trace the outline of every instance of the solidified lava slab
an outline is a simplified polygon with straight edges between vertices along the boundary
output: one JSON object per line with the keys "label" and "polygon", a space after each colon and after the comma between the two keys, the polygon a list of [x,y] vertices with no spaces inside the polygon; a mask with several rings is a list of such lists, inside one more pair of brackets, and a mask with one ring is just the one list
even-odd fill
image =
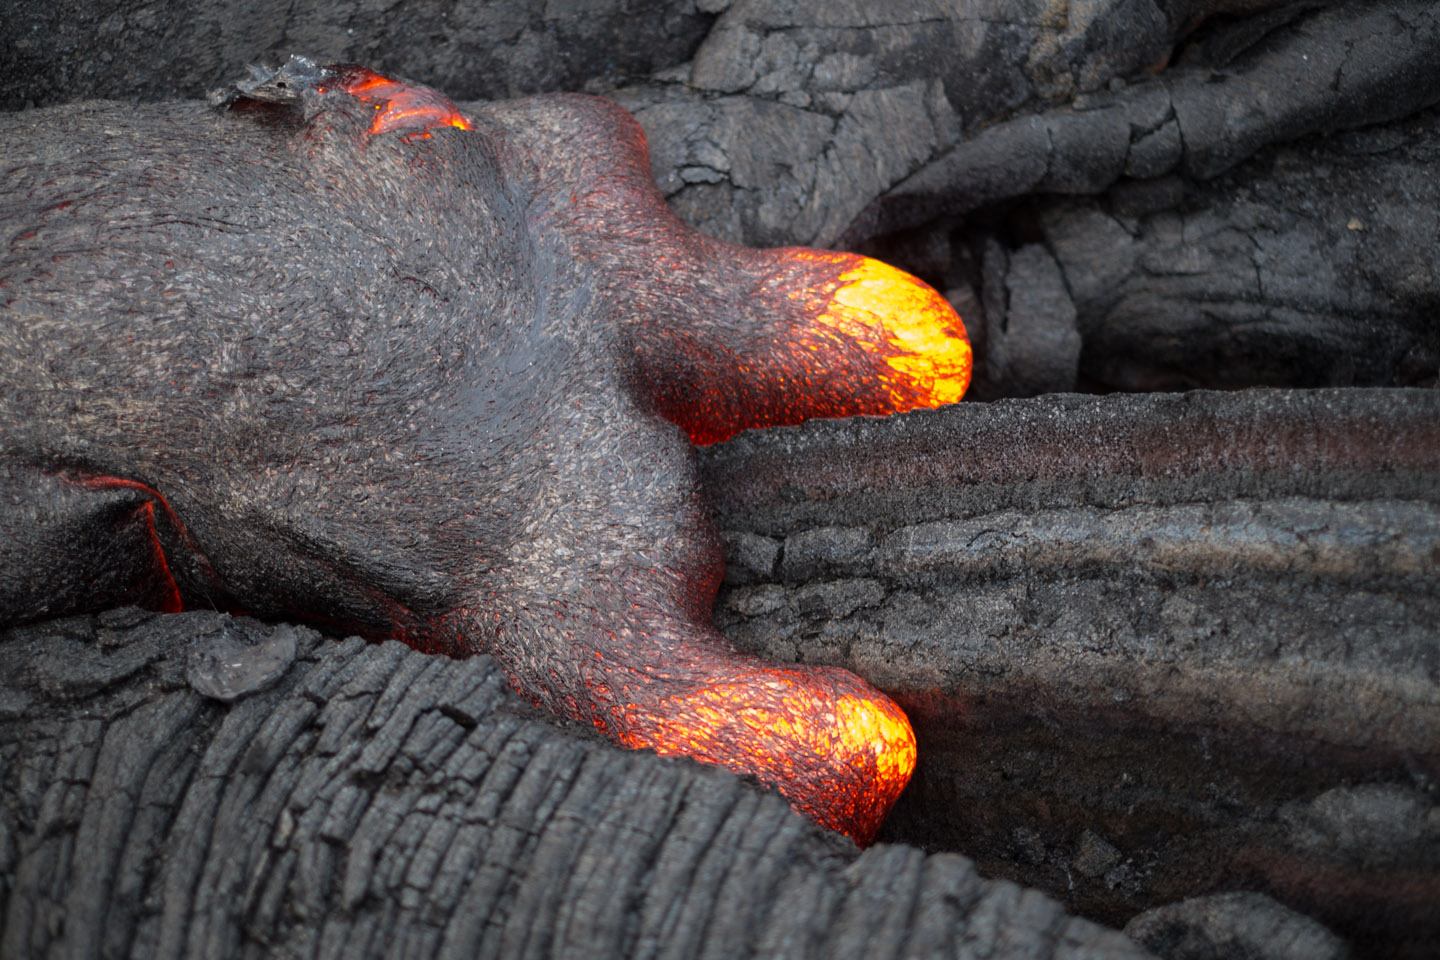
{"label": "solidified lava slab", "polygon": [[1047,397],[953,407],[892,420],[817,424],[743,437],[704,452],[701,469],[732,559],[716,621],[738,644],[766,655],[863,671],[902,705],[917,730],[918,771],[881,838],[967,853],[987,872],[1046,889],[1079,913],[1119,925],[1148,907],[1235,889],[1258,890],[1335,930],[1363,956],[1425,956],[1438,933],[1431,904],[1440,893],[1440,848],[1429,781],[1440,772],[1440,651],[1440,392],[1354,389]]}

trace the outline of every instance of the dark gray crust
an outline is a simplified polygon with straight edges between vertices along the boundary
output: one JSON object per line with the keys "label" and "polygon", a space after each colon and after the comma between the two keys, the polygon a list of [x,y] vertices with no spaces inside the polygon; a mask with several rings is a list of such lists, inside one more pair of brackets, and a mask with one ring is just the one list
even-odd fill
{"label": "dark gray crust", "polygon": [[1347,946],[1327,930],[1306,917],[1293,913],[1262,894],[1243,892],[1200,897],[1147,911],[1127,923],[1126,932],[1138,941],[1149,945],[1171,960],[1222,960],[1238,956],[1257,955],[1278,960],[1343,960],[1350,955]]}
{"label": "dark gray crust", "polygon": [[195,658],[239,629],[263,647],[272,631],[256,622],[203,613],[155,616],[132,608],[0,633],[0,953],[7,957],[356,957],[928,957],[968,948],[1026,958],[1145,957],[1122,935],[1066,914],[1056,901],[1008,882],[983,880],[965,857],[881,845],[864,852],[793,813],[782,799],[711,767],[614,748],[582,728],[566,727],[520,703],[488,656],[458,661],[418,653],[400,644],[326,640],[308,628],[291,628],[298,658],[273,685],[227,704],[201,694],[186,678]]}
{"label": "dark gray crust", "polygon": [[[182,0],[159,7],[132,0],[62,3],[15,1],[7,9],[8,28],[0,39],[0,105],[15,110],[28,103],[41,107],[87,98],[135,100],[201,99],[212,89],[232,81],[245,62],[283,62],[292,52],[308,55],[320,62],[355,62],[431,84],[456,98],[497,99],[558,90],[577,90],[593,77],[637,78],[687,60],[714,18],[692,0],[606,0],[584,3],[525,0],[456,4],[440,0],[407,0],[378,7],[360,0],[262,0],[240,4],[200,0]],[[644,43],[632,42],[636,20],[645,20],[648,29]]]}
{"label": "dark gray crust", "polygon": [[770,657],[845,666],[870,678],[904,705],[916,727],[923,761],[883,836],[975,856],[984,871],[1044,887],[1083,913],[1121,924],[1138,909],[1215,891],[1259,889],[1351,939],[1360,955],[1425,955],[1438,936],[1432,904],[1440,893],[1440,813],[1433,793],[1440,760],[1440,394],[1432,390],[1247,391],[1223,393],[1045,397],[743,435],[702,455],[702,467],[732,558],[716,621],[731,637]]}

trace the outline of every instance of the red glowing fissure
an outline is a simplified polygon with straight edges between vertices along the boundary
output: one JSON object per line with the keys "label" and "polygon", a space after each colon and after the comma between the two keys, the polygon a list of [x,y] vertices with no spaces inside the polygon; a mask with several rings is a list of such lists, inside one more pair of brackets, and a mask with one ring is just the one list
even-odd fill
{"label": "red glowing fissure", "polygon": [[160,610],[167,613],[182,612],[183,606],[180,591],[172,573],[155,525],[154,501],[145,502],[144,509],[146,515],[147,531],[154,548],[155,559],[164,578],[166,586],[166,595],[160,604]]}
{"label": "red glowing fissure", "polygon": [[437,127],[448,126],[463,130],[471,130],[471,125],[448,98],[429,87],[395,81],[363,67],[349,67],[339,73],[332,82],[339,89],[362,101],[373,105],[377,113],[368,131],[372,136],[398,130],[409,131],[411,136],[429,136],[428,131]]}
{"label": "red glowing fissure", "polygon": [[174,577],[157,528],[155,506],[159,504],[167,520],[187,547],[197,556],[202,556],[176,513],[165,498],[155,489],[141,482],[110,476],[89,476],[74,479],[76,485],[95,490],[130,490],[143,494],[147,499],[138,509],[144,513],[147,533],[152,545],[157,570],[164,578],[164,596],[159,602],[159,611],[168,613],[181,612],[184,606],[178,584]]}

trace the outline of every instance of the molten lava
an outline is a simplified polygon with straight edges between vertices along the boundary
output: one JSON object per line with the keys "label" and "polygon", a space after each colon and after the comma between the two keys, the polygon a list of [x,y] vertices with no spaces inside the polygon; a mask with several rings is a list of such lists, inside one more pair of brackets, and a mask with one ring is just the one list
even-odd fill
{"label": "molten lava", "polygon": [[447,97],[426,86],[394,81],[364,67],[332,68],[337,71],[334,82],[338,89],[374,106],[377,113],[368,131],[372,136],[398,130],[415,131],[415,135],[428,136],[425,131],[439,126],[449,126],[464,130],[470,130],[470,124]]}
{"label": "molten lava", "polygon": [[[858,255],[796,248],[782,251],[789,258],[842,266],[834,291],[815,302],[816,322],[836,331],[865,350],[878,356],[888,369],[876,369],[877,378],[888,390],[888,403],[875,410],[857,410],[852,414],[869,413],[889,414],[959,402],[968,386],[972,370],[972,353],[963,323],[947,301],[919,279],[880,261]],[[797,299],[812,295],[801,289],[790,294]]]}
{"label": "molten lava", "polygon": [[[711,324],[668,342],[642,347],[643,367],[659,413],[684,428],[696,445],[725,441],[743,429],[793,425],[808,419],[891,414],[957,402],[971,380],[972,354],[962,320],[940,294],[918,279],[884,263],[855,254],[803,248],[732,251],[715,244],[716,254],[742,259],[759,282],[755,295],[763,315],[717,331]],[[785,302],[777,317],[774,300]]]}
{"label": "molten lava", "polygon": [[777,786],[798,811],[864,845],[872,841],[887,813],[908,782],[916,761],[916,742],[906,715],[889,699],[848,672],[834,668],[784,667],[721,660],[716,661],[716,679],[679,695],[619,704],[619,719],[603,725],[628,746],[653,749],[662,755],[684,755],[754,776]]}

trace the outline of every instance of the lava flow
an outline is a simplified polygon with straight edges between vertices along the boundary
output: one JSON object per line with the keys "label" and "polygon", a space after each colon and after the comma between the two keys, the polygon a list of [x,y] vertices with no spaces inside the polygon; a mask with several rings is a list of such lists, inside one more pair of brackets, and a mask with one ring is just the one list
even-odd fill
{"label": "lava flow", "polygon": [[957,402],[969,386],[973,354],[962,321],[940,293],[913,276],[877,260],[855,254],[796,247],[752,251],[711,240],[706,252],[716,260],[742,263],[748,281],[756,284],[752,312],[738,311],[723,330],[709,317],[684,333],[641,346],[642,365],[657,411],[686,430],[695,445],[724,441],[744,429],[793,425],[808,419],[892,414]]}
{"label": "lava flow", "polygon": [[647,704],[622,703],[617,739],[631,747],[655,749],[661,755],[685,755],[776,783],[793,807],[822,825],[846,834],[862,846],[869,844],[911,776],[916,760],[916,744],[910,724],[898,705],[851,674],[840,669],[766,666],[759,662],[741,667],[726,662],[715,681]]}
{"label": "lava flow", "polygon": [[[882,262],[858,255],[791,247],[778,253],[784,257],[842,268],[831,292],[816,298],[813,309],[817,324],[831,328],[858,346],[882,359],[886,367],[876,370],[875,380],[889,392],[886,401],[873,410],[856,410],[848,415],[873,412],[889,414],[959,402],[968,386],[972,368],[972,352],[962,322],[949,303],[932,288],[911,275]],[[789,295],[796,299],[814,296],[813,288],[792,291]]]}
{"label": "lava flow", "polygon": [[[94,610],[132,595],[168,610],[200,600],[262,617],[305,619],[451,656],[492,654],[524,696],[627,745],[687,756],[759,778],[814,821],[869,843],[917,762],[914,735],[902,711],[882,693],[841,668],[772,664],[737,650],[710,623],[723,555],[707,516],[691,446],[816,417],[883,415],[958,401],[971,377],[971,352],[961,320],[937,292],[904,272],[859,255],[795,247],[759,250],[701,235],[673,215],[654,182],[640,124],[613,101],[566,94],[456,106],[439,92],[353,66],[324,67],[296,58],[216,93],[213,105],[173,103],[25,119],[27,135],[0,136],[6,203],[0,203],[0,280],[7,282],[0,375],[0,497],[27,507],[0,512],[0,543],[47,545],[0,567],[0,623]],[[96,555],[56,576],[54,556]],[[93,479],[57,485],[55,475],[83,468]],[[206,137],[175,138],[205,123]]]}

